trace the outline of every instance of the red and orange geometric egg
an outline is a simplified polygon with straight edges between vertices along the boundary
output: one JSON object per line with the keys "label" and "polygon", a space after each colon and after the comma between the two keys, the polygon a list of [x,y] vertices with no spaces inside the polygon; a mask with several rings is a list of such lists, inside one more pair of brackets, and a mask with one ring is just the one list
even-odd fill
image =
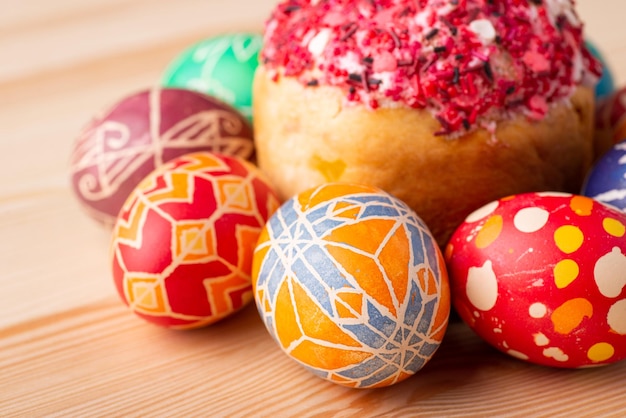
{"label": "red and orange geometric egg", "polygon": [[318,376],[344,386],[366,388],[387,386],[401,381],[414,374],[426,364],[440,345],[446,329],[450,307],[448,280],[442,255],[430,232],[420,219],[401,201],[373,187],[331,183],[304,192],[284,203],[267,224],[262,234],[254,256],[253,279],[257,308],[269,332],[287,355]]}
{"label": "red and orange geometric egg", "polygon": [[203,152],[187,154],[172,160],[146,177],[132,193],[122,208],[114,229],[111,251],[114,280],[120,297],[138,315],[148,321],[162,326],[176,328],[195,328],[213,323],[240,309],[252,300],[250,273],[254,248],[265,222],[279,206],[277,197],[258,169],[242,159]]}
{"label": "red and orange geometric egg", "polygon": [[552,193],[530,193],[505,198],[487,205],[469,216],[453,235],[446,252],[454,305],[460,316],[480,336],[499,350],[526,361],[549,366],[572,368],[608,364],[626,358],[626,215],[587,197]]}

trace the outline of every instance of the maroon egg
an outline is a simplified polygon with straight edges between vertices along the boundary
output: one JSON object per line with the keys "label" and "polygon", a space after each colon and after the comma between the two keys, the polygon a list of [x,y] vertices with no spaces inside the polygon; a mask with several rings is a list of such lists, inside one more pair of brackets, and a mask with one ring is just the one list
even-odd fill
{"label": "maroon egg", "polygon": [[75,143],[70,160],[70,171],[72,188],[76,196],[89,215],[107,225],[112,225],[125,200],[143,178],[165,162],[184,154],[199,151],[208,151],[253,160],[254,148],[252,128],[249,122],[234,108],[210,96],[184,89],[157,87],[130,95],[95,117],[84,127]]}
{"label": "maroon egg", "polygon": [[596,103],[595,118],[595,128],[594,132],[595,138],[594,142],[596,155],[600,156],[609,151],[612,146],[626,139],[626,86],[625,86],[605,97]]}

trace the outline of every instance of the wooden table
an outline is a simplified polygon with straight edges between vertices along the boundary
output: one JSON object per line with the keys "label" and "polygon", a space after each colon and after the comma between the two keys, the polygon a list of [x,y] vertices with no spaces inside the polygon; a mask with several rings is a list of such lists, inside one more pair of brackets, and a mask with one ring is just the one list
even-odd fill
{"label": "wooden table", "polygon": [[[128,311],[115,293],[108,262],[109,233],[86,217],[69,191],[67,165],[72,144],[79,130],[95,112],[129,93],[156,83],[165,65],[183,48],[204,37],[230,29],[258,30],[275,0],[54,0],[0,0],[0,416],[270,416],[496,416],[626,416],[626,362],[604,368],[573,371],[537,367],[506,357],[487,347],[459,322],[452,325],[440,351],[421,373],[393,387],[373,391],[344,389],[313,376],[282,354],[265,330],[253,306],[209,328],[189,332],[171,331],[147,324]],[[621,0],[578,0],[580,14],[587,23],[587,36],[603,49],[619,85],[626,80],[626,3]]]}

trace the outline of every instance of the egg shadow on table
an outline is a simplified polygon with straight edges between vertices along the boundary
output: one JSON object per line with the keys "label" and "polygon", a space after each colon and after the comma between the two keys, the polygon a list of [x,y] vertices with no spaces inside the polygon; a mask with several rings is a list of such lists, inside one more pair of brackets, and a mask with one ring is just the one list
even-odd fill
{"label": "egg shadow on table", "polygon": [[253,304],[249,304],[241,309],[211,324],[194,329],[186,329],[180,330],[163,328],[168,332],[173,334],[171,338],[175,339],[195,341],[196,340],[203,340],[217,338],[224,340],[233,339],[237,339],[242,335],[249,335],[254,332],[257,327],[264,327]]}
{"label": "egg shadow on table", "polygon": [[502,370],[509,370],[513,373],[521,367],[527,367],[524,363],[505,355],[489,345],[477,336],[463,322],[455,321],[450,324],[447,334],[440,347],[429,362],[413,376],[397,384],[383,388],[363,391],[362,395],[353,407],[363,407],[368,404],[375,404],[386,398],[403,399],[403,404],[417,406],[420,402],[425,402],[441,395],[475,385],[484,380],[485,376],[495,369]]}
{"label": "egg shadow on table", "polygon": [[[405,406],[410,405],[421,411],[420,405],[432,404],[451,399],[462,399],[472,393],[475,401],[488,402],[517,402],[515,397],[521,389],[528,396],[555,396],[569,388],[577,388],[585,381],[598,378],[598,374],[603,373],[603,367],[596,367],[576,369],[544,366],[516,359],[496,349],[481,339],[464,322],[452,322],[441,346],[429,362],[413,376],[393,386],[366,391],[359,401],[359,406],[374,405],[384,399],[401,399]],[[457,403],[453,407],[460,413],[472,404],[469,400]],[[541,386],[535,387],[531,382],[539,382]],[[520,397],[519,403],[520,407],[524,401]]]}
{"label": "egg shadow on table", "polygon": [[160,341],[160,348],[164,355],[170,355],[176,358],[188,358],[193,357],[202,368],[206,362],[221,361],[236,363],[238,358],[249,351],[248,344],[257,344],[266,336],[258,332],[258,328],[263,327],[254,305],[250,305],[210,325],[193,329],[176,329],[164,327],[149,323],[145,323],[141,318],[135,318],[140,326],[138,332],[145,333],[146,340],[153,339]]}

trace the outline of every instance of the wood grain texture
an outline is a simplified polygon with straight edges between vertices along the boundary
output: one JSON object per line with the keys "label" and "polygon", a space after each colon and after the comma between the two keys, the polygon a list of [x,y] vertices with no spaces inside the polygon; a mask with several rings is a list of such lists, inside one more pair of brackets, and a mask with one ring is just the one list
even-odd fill
{"label": "wood grain texture", "polygon": [[[313,376],[285,356],[267,334],[253,306],[209,328],[188,332],[167,331],[143,322],[128,311],[116,295],[109,270],[108,255],[109,234],[85,216],[69,192],[67,166],[70,150],[79,129],[93,114],[120,97],[156,83],[165,65],[183,48],[205,36],[227,30],[258,30],[275,0],[92,0],[26,0],[21,2],[0,0],[0,149],[0,417],[167,416],[293,417],[440,416],[626,416],[625,362],[599,369],[559,370],[529,365],[498,353],[481,342],[461,323],[453,323],[437,356],[419,374],[395,386],[376,390],[353,390],[333,385]],[[619,83],[626,81],[626,32],[622,21],[626,7],[622,0],[578,0],[580,14],[587,23],[587,33],[603,50]]]}

